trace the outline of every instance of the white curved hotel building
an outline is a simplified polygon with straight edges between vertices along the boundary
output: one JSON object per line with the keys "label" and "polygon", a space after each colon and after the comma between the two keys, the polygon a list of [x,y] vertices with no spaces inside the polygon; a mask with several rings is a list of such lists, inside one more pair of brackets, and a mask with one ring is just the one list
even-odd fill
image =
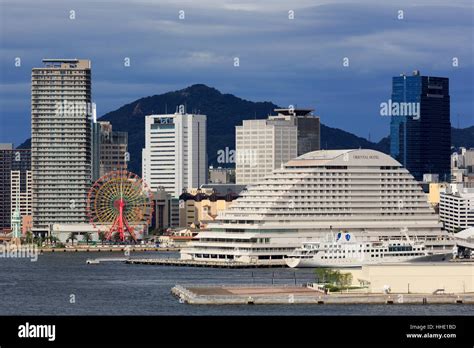
{"label": "white curved hotel building", "polygon": [[330,233],[348,231],[359,237],[375,240],[402,239],[407,234],[412,238],[425,241],[427,248],[441,251],[452,245],[438,220],[438,216],[429,205],[422,189],[409,172],[398,162],[391,157],[378,151],[361,149],[357,150],[327,150],[311,152],[291,160],[257,184],[242,193],[230,208],[220,213],[215,222],[208,224],[209,230],[199,233],[189,246],[181,251],[181,258],[186,259],[223,261],[228,260],[249,263],[280,263],[284,257],[305,241],[322,239]]}

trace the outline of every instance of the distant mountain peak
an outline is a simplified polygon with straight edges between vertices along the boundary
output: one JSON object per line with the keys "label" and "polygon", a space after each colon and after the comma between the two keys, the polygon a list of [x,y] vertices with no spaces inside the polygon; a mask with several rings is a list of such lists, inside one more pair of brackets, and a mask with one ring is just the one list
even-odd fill
{"label": "distant mountain peak", "polygon": [[[128,151],[130,155],[129,169],[133,172],[141,173],[141,155],[145,142],[145,115],[174,113],[178,106],[184,104],[189,112],[199,112],[208,116],[207,129],[207,149],[209,164],[226,167],[234,165],[229,163],[217,163],[217,150],[235,149],[235,126],[240,125],[244,119],[262,119],[273,113],[278,106],[269,101],[261,102],[255,102],[243,99],[231,94],[223,94],[215,88],[202,84],[195,84],[182,89],[161,94],[145,97],[138,99],[102,116],[100,120],[110,121],[115,131],[128,131]],[[376,143],[371,142],[341,129],[325,126],[323,121],[331,115],[321,115],[321,148],[326,149],[366,148],[374,149],[388,153],[389,149],[389,138],[387,137]],[[452,129],[452,141],[454,146],[474,147],[474,126],[464,129]],[[19,146],[19,148],[27,148],[31,146],[29,139]]]}

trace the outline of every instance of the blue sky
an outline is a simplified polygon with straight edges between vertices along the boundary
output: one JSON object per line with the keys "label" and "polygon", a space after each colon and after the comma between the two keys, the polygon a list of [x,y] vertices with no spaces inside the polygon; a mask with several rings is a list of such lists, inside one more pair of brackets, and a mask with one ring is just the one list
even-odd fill
{"label": "blue sky", "polygon": [[[290,104],[314,108],[325,124],[378,140],[389,133],[388,119],[380,116],[379,105],[390,98],[392,76],[418,69],[425,75],[450,77],[452,125],[464,127],[474,125],[474,61],[473,42],[474,20],[472,0],[445,1],[437,0],[382,1],[378,0],[343,1],[335,0],[258,1],[204,0],[131,0],[125,1],[73,0],[0,0],[0,142],[13,142],[17,145],[30,136],[30,84],[31,68],[41,65],[42,58],[84,58],[92,60],[93,98],[98,108],[98,114],[102,115],[138,98],[180,89],[196,83],[202,83],[252,101],[271,101],[282,106]],[[15,57],[21,58],[21,67],[15,67]],[[349,58],[349,67],[343,67],[343,57]],[[130,58],[130,68],[123,65],[125,57]],[[234,67],[234,57],[239,57],[240,67]],[[455,56],[460,65],[453,68],[452,61]],[[70,19],[70,10],[75,11],[75,19]],[[184,11],[185,19],[179,19],[180,11]],[[294,19],[289,19],[289,11],[294,11]],[[400,9],[404,18],[398,19]]]}

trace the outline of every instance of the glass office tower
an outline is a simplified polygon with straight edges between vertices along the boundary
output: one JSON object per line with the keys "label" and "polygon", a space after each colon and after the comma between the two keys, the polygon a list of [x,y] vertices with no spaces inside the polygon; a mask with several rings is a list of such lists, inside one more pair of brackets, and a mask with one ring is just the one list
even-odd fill
{"label": "glass office tower", "polygon": [[421,76],[419,71],[414,71],[412,76],[403,75],[393,78],[391,104],[419,103],[419,116],[409,116],[391,115],[390,155],[403,164],[417,180],[421,181],[425,173],[438,174],[441,181],[450,181],[450,173],[451,134],[450,111],[449,79],[441,77]]}

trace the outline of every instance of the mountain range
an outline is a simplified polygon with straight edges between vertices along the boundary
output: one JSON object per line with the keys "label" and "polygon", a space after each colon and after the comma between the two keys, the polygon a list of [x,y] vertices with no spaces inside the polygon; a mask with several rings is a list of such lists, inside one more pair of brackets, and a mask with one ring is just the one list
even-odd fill
{"label": "mountain range", "polygon": [[[129,170],[141,175],[141,153],[145,143],[145,115],[174,113],[179,105],[185,105],[186,111],[190,113],[199,113],[207,115],[207,149],[209,165],[217,166],[217,154],[219,150],[231,149],[235,149],[235,126],[242,124],[242,120],[249,119],[262,119],[274,113],[273,110],[280,107],[270,101],[254,102],[239,98],[231,94],[223,94],[216,89],[202,84],[196,84],[180,90],[138,99],[102,116],[98,120],[111,122],[115,131],[128,131],[128,150],[130,154]],[[385,137],[378,142],[373,142],[346,131],[321,124],[321,148],[326,149],[367,148],[389,153],[389,136]],[[462,129],[452,128],[452,146],[457,147],[474,147],[474,126]],[[19,146],[19,148],[27,148],[31,145],[29,139]]]}

